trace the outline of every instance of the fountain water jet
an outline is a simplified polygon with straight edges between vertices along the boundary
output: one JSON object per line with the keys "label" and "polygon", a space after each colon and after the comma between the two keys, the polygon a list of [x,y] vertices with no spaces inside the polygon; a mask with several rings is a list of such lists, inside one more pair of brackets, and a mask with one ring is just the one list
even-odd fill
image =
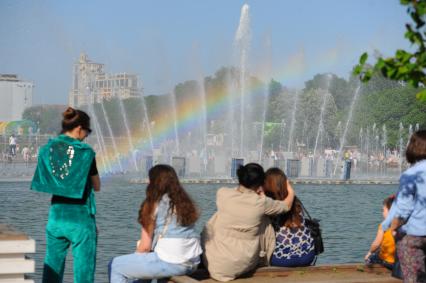
{"label": "fountain water jet", "polygon": [[170,93],[170,97],[172,102],[172,109],[174,128],[175,142],[175,146],[176,154],[179,155],[180,153],[179,136],[178,132],[177,119],[176,106],[177,108],[176,100],[176,96],[174,90]]}
{"label": "fountain water jet", "polygon": [[296,114],[299,97],[299,91],[296,91],[293,105],[292,116],[290,126],[290,130],[289,134],[287,151],[290,152],[294,149],[292,147],[293,143],[293,135],[295,126],[296,118]]}
{"label": "fountain water jet", "polygon": [[243,157],[244,133],[245,111],[245,104],[247,73],[247,63],[251,37],[250,27],[249,6],[250,5],[244,4],[241,10],[240,22],[236,34],[235,39],[237,46],[239,50],[240,60],[240,111],[240,126],[239,155]]}
{"label": "fountain water jet", "polygon": [[95,101],[94,96],[92,101],[92,94],[88,85],[86,88],[87,94],[91,99],[90,103],[88,104],[89,112],[92,118],[94,127],[97,144],[99,146],[102,163],[104,168],[108,168],[111,172],[111,168],[110,163],[106,161],[107,157],[105,153],[106,153],[105,144],[103,138],[102,132],[101,131],[96,113],[95,113],[93,105]]}
{"label": "fountain water jet", "polygon": [[402,151],[403,153],[403,134],[404,128],[402,122],[400,122],[399,127],[399,133],[398,131],[399,137],[399,167],[400,175],[402,172],[402,168],[403,156]]}
{"label": "fountain water jet", "polygon": [[320,133],[324,131],[324,120],[323,122],[325,109],[326,107],[327,99],[329,95],[328,90],[326,91],[328,92],[324,92],[323,97],[323,102],[321,108],[319,124],[315,142],[314,150],[313,152],[314,158],[316,155],[317,147],[320,134]]}
{"label": "fountain water jet", "polygon": [[360,92],[361,86],[359,83],[356,89],[351,103],[347,120],[345,126],[343,134],[341,138],[340,143],[338,154],[337,161],[335,165],[334,172],[333,174],[335,175],[336,173],[337,167],[339,163],[344,145],[346,141],[346,136],[348,131],[349,125],[352,120],[352,116],[354,107]]}
{"label": "fountain water jet", "polygon": [[139,171],[135,154],[135,149],[134,145],[130,131],[128,123],[127,115],[123,104],[122,99],[118,98],[120,110],[122,115],[125,128],[128,142],[130,149],[130,153],[133,163],[134,166],[137,172]]}
{"label": "fountain water jet", "polygon": [[144,114],[143,121],[141,124],[142,128],[145,124],[148,134],[148,136],[150,145],[151,153],[153,153],[154,149],[151,126],[150,122],[146,105],[145,98],[141,91],[141,93],[140,97]]}
{"label": "fountain water jet", "polygon": [[123,173],[123,167],[121,162],[121,158],[118,150],[114,134],[113,134],[110,122],[104,106],[103,99],[101,99],[100,103],[102,111],[107,127],[109,135],[110,136],[113,147],[114,154],[118,164],[121,173],[122,171]]}

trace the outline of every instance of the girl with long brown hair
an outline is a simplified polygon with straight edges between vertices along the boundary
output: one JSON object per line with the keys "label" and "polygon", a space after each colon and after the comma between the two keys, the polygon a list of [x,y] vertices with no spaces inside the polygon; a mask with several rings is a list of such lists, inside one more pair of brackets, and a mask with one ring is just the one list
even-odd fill
{"label": "girl with long brown hair", "polygon": [[[271,265],[288,267],[305,266],[311,265],[315,258],[314,241],[304,222],[302,204],[298,198],[294,196],[294,200],[289,211],[280,215],[273,217],[272,221],[276,234],[276,242],[275,249],[271,258]],[[287,198],[288,194],[288,179],[284,172],[278,168],[271,168],[266,171],[266,175],[264,189],[266,195],[276,200],[283,200]]]}
{"label": "girl with long brown hair", "polygon": [[113,259],[110,264],[110,283],[126,282],[139,279],[147,279],[164,278],[187,274],[195,270],[200,261],[199,256],[202,252],[199,240],[199,234],[195,232],[194,225],[199,215],[194,203],[181,185],[174,169],[168,165],[157,165],[149,170],[149,183],[146,190],[146,197],[140,206],[138,221],[142,226],[141,237],[137,244],[136,253],[120,256]]}

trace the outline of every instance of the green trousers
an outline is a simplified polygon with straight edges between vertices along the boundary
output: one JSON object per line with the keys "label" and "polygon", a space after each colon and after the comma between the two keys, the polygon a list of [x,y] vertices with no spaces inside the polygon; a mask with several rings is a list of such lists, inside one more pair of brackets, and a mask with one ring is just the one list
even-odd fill
{"label": "green trousers", "polygon": [[86,205],[64,204],[52,204],[49,212],[49,216],[46,231],[46,253],[43,272],[43,283],[58,283],[62,282],[64,272],[66,255],[69,247],[72,246],[72,251],[74,263],[74,283],[93,283],[94,279],[96,260],[96,249],[97,237],[95,217],[91,215]]}

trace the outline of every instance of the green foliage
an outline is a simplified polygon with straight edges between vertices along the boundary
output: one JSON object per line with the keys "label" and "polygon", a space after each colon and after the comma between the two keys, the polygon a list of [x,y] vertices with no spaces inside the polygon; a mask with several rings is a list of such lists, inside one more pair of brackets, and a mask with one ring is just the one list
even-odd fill
{"label": "green foliage", "polygon": [[[366,64],[368,57],[367,53],[362,54],[359,60],[359,64],[354,67],[353,73],[360,76],[361,80],[365,82],[369,81],[375,73],[379,73],[392,80],[403,81],[416,88],[426,86],[426,75],[425,71],[426,65],[426,33],[424,29],[425,24],[426,6],[426,0],[400,0],[401,4],[407,7],[407,12],[410,16],[413,22],[406,24],[406,29],[405,38],[408,39],[416,51],[411,52],[400,49],[396,51],[394,57],[386,58],[379,57],[374,65],[370,66]],[[417,100],[426,101],[426,91],[423,89],[416,94]]]}
{"label": "green foliage", "polygon": [[25,109],[22,116],[24,120],[28,120],[32,121],[37,125],[39,129],[41,134],[56,134],[60,132],[61,128],[62,114],[65,110],[67,106],[57,105],[44,105],[42,106],[35,106]]}
{"label": "green foliage", "polygon": [[426,127],[426,120],[425,103],[415,99],[417,89],[410,87],[402,88],[388,89],[371,93],[365,93],[360,98],[354,112],[354,125],[353,134],[358,133],[360,128],[367,129],[365,128],[370,127],[375,123],[378,125],[385,125],[388,130],[388,142],[391,148],[398,145],[398,138],[399,124],[402,123],[405,128],[405,137],[408,133],[408,124],[420,123],[420,127]]}

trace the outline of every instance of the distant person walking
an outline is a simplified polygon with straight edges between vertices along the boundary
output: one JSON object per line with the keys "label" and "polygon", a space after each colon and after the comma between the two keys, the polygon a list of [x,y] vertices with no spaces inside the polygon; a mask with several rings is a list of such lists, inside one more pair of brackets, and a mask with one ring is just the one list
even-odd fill
{"label": "distant person walking", "polygon": [[9,139],[9,145],[10,155],[14,157],[15,155],[16,157],[16,150],[17,142],[16,138],[14,134],[12,134]]}
{"label": "distant person walking", "polygon": [[383,231],[390,229],[393,234],[396,235],[397,253],[401,266],[404,282],[426,282],[425,257],[426,259],[426,131],[422,130],[414,133],[411,137],[406,150],[406,158],[411,167],[401,174],[399,187],[395,200],[385,220],[382,224]]}
{"label": "distant person walking", "polygon": [[24,146],[24,148],[23,148],[21,153],[22,155],[22,157],[27,167],[29,163],[31,158],[30,150],[28,146]]}
{"label": "distant person walking", "polygon": [[96,209],[93,191],[100,191],[100,182],[95,159],[95,153],[89,145],[82,142],[90,133],[90,117],[84,112],[70,107],[63,113],[62,128],[62,133],[57,137],[51,140],[40,149],[36,171],[32,180],[31,189],[52,194],[51,204],[46,231],[46,253],[44,264],[42,283],[58,283],[63,281],[66,254],[71,245],[74,262],[74,283],[94,283],[97,236],[95,218]]}

